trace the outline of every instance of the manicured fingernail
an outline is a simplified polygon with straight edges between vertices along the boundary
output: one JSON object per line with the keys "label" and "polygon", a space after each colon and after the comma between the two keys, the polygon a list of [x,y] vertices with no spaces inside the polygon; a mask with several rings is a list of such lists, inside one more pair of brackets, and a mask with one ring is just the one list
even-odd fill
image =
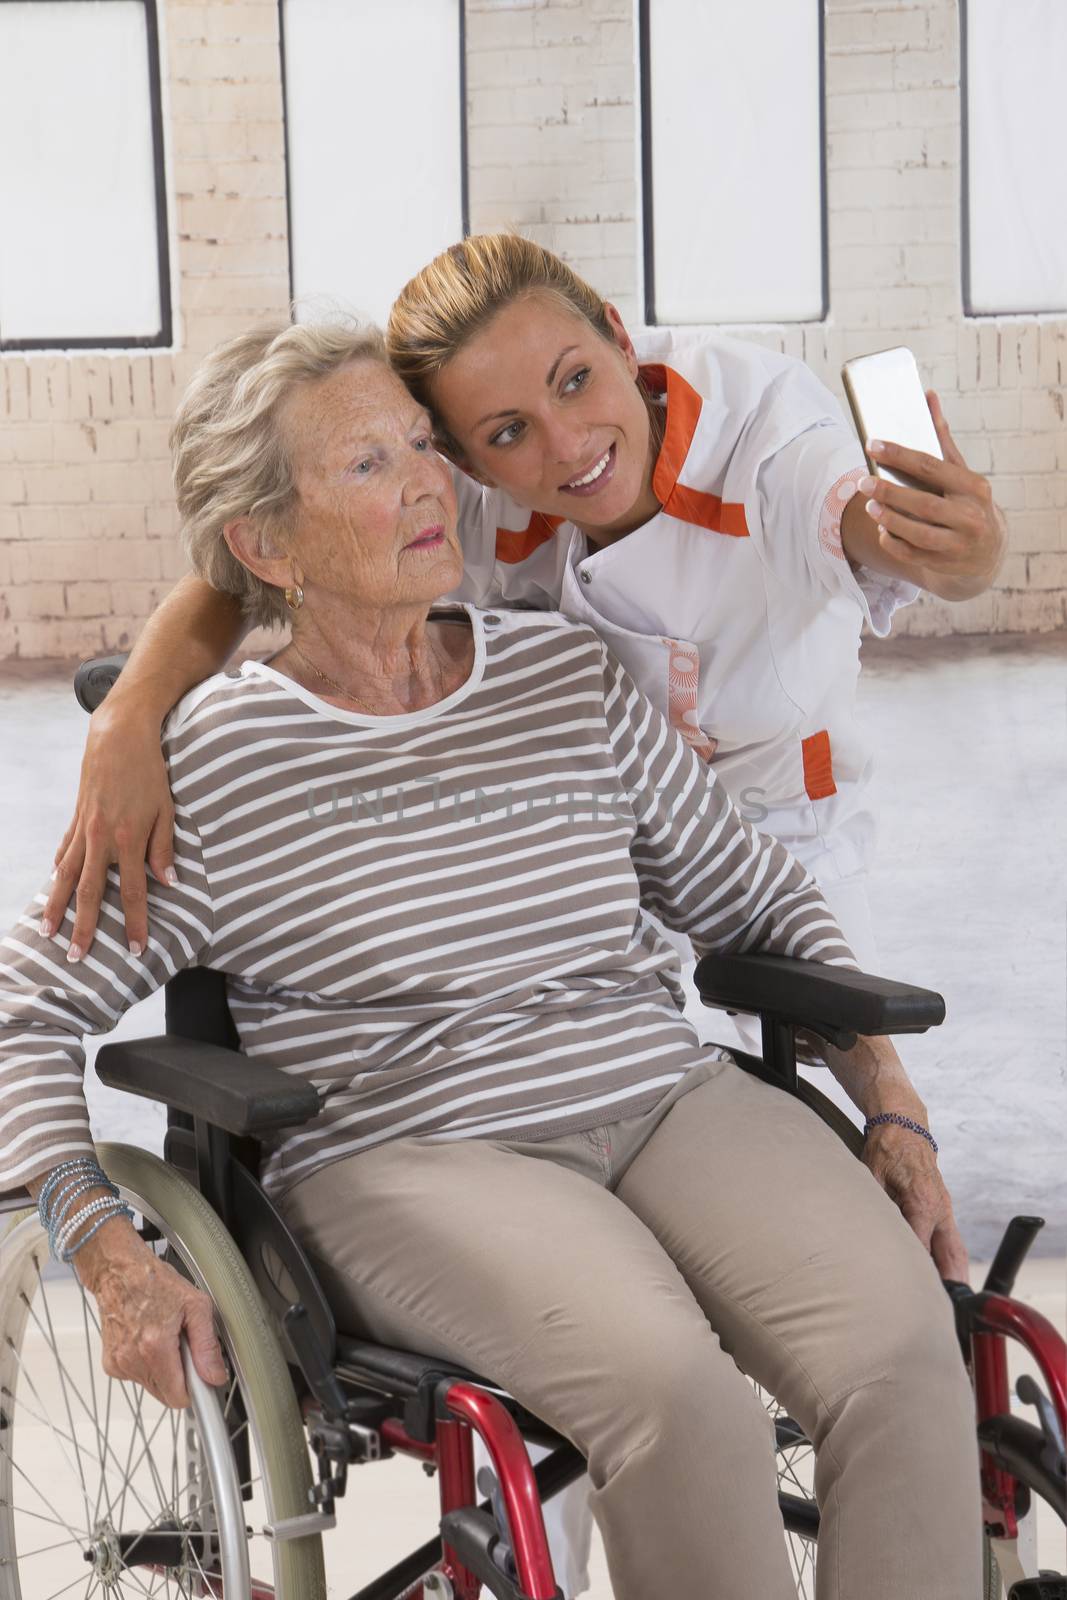
{"label": "manicured fingernail", "polygon": [[874,455],[879,455],[883,453],[885,449],[885,445],[883,441],[873,439],[868,441],[867,446],[868,453]]}
{"label": "manicured fingernail", "polygon": [[51,881],[55,881],[58,876],[58,867],[54,868],[51,874]]}
{"label": "manicured fingernail", "polygon": [[51,938],[55,930],[54,925],[48,917],[42,917],[39,926],[40,937]]}
{"label": "manicured fingernail", "polygon": [[141,942],[136,940],[131,942],[129,948],[131,954],[135,957],[141,957],[144,947]]}
{"label": "manicured fingernail", "polygon": [[82,959],[84,953],[83,948],[76,944],[71,943],[66,954],[66,961],[69,963],[76,963]]}
{"label": "manicured fingernail", "polygon": [[859,491],[868,494],[873,494],[877,487],[877,480],[872,476],[868,475],[860,479],[858,485]]}
{"label": "manicured fingernail", "polygon": [[875,499],[871,499],[866,502],[865,509],[872,520],[877,518],[883,514],[884,507]]}
{"label": "manicured fingernail", "polygon": [[165,868],[164,877],[169,886],[175,886],[178,881],[177,875],[174,868],[172,866]]}

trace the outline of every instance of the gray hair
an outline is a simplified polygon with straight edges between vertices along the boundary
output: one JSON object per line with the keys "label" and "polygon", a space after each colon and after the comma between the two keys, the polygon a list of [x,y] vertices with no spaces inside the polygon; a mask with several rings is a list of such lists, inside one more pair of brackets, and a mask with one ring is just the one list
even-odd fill
{"label": "gray hair", "polygon": [[170,437],[175,488],[185,550],[196,573],[215,588],[238,597],[244,615],[254,625],[277,625],[290,618],[281,589],[264,581],[233,556],[222,533],[226,524],[247,516],[258,530],[264,555],[276,555],[289,534],[296,493],[292,467],[278,423],[281,406],[299,385],[317,380],[360,358],[387,362],[382,333],[373,326],[347,321],[317,324],[280,323],[255,329],[223,344],[205,358],[183,396]]}

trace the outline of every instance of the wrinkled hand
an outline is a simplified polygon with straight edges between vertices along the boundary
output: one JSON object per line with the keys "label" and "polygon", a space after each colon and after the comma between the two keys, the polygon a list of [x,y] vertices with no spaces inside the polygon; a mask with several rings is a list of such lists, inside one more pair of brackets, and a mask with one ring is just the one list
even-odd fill
{"label": "wrinkled hand", "polygon": [[964,1283],[968,1281],[968,1256],[955,1221],[951,1200],[940,1173],[934,1151],[921,1137],[906,1129],[891,1124],[872,1129],[866,1140],[863,1159],[875,1178],[898,1207],[906,1220],[930,1254],[943,1278]]}
{"label": "wrinkled hand", "polygon": [[128,1238],[84,1279],[97,1301],[103,1344],[102,1365],[107,1376],[140,1384],[165,1405],[183,1409],[189,1401],[180,1352],[180,1336],[184,1330],[196,1371],[210,1385],[226,1383],[227,1373],[215,1330],[212,1300],[163,1261],[130,1228]]}
{"label": "wrinkled hand", "polygon": [[963,600],[984,592],[993,583],[1007,546],[1007,525],[986,477],[969,469],[949,430],[936,392],[926,392],[944,460],[889,442],[882,442],[869,453],[880,464],[927,484],[933,492],[892,484],[878,477],[861,480],[860,491],[870,496],[865,510],[879,528],[879,541],[885,552],[920,569],[915,581],[945,600]]}
{"label": "wrinkled hand", "polygon": [[56,873],[41,921],[41,932],[49,938],[62,922],[73,893],[76,897],[70,959],[78,959],[89,950],[95,933],[110,864],[117,863],[127,939],[133,953],[141,954],[147,941],[147,899],[146,858],[157,881],[166,882],[173,871],[173,805],[157,727],[122,715],[120,710],[106,703],[93,713],[82,764],[75,814],[54,857]]}

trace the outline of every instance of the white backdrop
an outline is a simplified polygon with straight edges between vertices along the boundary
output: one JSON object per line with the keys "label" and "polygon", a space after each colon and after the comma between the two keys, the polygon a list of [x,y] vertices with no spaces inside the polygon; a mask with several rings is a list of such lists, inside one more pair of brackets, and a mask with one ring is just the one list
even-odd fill
{"label": "white backdrop", "polygon": [[0,331],[5,339],[47,340],[151,336],[160,330],[156,207],[144,5],[138,0],[110,0],[98,5],[38,3],[0,3]]}
{"label": "white backdrop", "polygon": [[454,0],[358,0],[284,0],[285,72],[294,295],[305,318],[326,311],[332,302],[381,322],[402,285],[436,253],[462,236],[459,10]]}

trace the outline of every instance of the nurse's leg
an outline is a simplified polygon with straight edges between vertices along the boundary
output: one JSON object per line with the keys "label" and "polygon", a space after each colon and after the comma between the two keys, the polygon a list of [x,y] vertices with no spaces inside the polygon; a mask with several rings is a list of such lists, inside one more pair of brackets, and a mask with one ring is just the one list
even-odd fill
{"label": "nurse's leg", "polygon": [[750,1386],[724,1352],[679,1272],[645,1225],[607,1189],[553,1162],[530,1158],[486,1140],[439,1142],[403,1138],[329,1165],[282,1196],[281,1208],[309,1251],[343,1327],[365,1337],[451,1359],[500,1384],[586,1454],[616,1600],[714,1593],[717,1600],[796,1600],[777,1505],[772,1430]]}
{"label": "nurse's leg", "polygon": [[727,1065],[677,1103],[620,1178],[615,1192],[649,1227],[678,1266],[726,1350],[799,1421],[816,1448],[816,1491],[822,1514],[817,1567],[819,1600],[903,1600],[972,1600],[980,1591],[980,1512],[973,1398],[955,1336],[951,1306],[930,1257],[871,1175],[817,1118],[794,1098]]}

